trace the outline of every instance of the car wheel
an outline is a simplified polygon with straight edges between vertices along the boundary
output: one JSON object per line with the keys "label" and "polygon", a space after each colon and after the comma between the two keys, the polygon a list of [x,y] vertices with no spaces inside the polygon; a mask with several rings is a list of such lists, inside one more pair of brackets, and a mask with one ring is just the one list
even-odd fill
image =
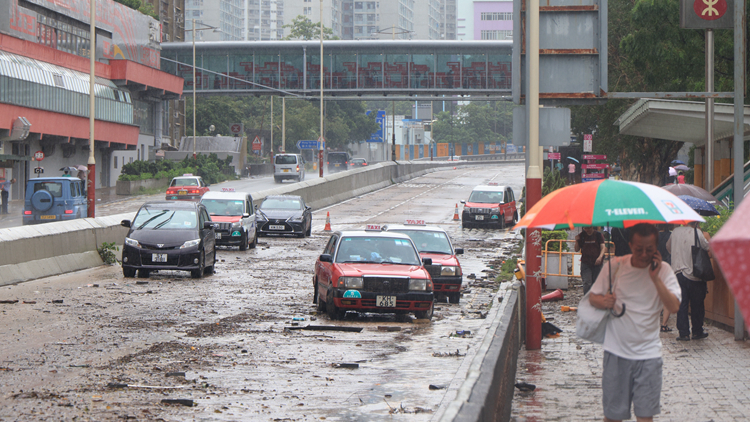
{"label": "car wheel", "polygon": [[247,233],[243,233],[241,236],[241,240],[240,242],[239,249],[240,251],[244,251],[247,250],[248,246],[248,237],[249,237]]}
{"label": "car wheel", "polygon": [[505,229],[505,216],[506,215],[502,214],[499,216],[500,222],[500,229],[503,230]]}
{"label": "car wheel", "polygon": [[513,223],[514,225],[517,224],[519,220],[519,216],[517,210],[515,213],[514,211]]}
{"label": "car wheel", "polygon": [[327,295],[327,299],[325,307],[330,320],[336,320],[343,319],[345,315],[346,311],[339,309],[335,304],[333,300],[333,296],[334,296],[333,292],[329,291]]}
{"label": "car wheel", "polygon": [[311,236],[311,221],[310,224],[308,227],[306,233],[305,231],[305,236],[307,236],[307,237]]}
{"label": "car wheel", "polygon": [[145,269],[139,269],[138,272],[138,277],[141,278],[148,278],[150,274],[150,271]]}
{"label": "car wheel", "polygon": [[131,278],[135,277],[136,273],[136,269],[123,267],[123,276],[127,278]]}
{"label": "car wheel", "polygon": [[199,268],[194,270],[191,270],[191,276],[194,278],[200,278],[202,277],[205,270],[205,251],[201,249],[201,252],[199,260]]}
{"label": "car wheel", "polygon": [[434,310],[434,302],[433,302],[428,310],[424,311],[415,311],[414,314],[416,318],[420,319],[424,319],[431,320],[433,316]]}
{"label": "car wheel", "polygon": [[460,296],[461,296],[460,292],[457,292],[453,293],[449,293],[448,296],[448,302],[454,304],[458,304],[460,301]]}
{"label": "car wheel", "polygon": [[464,222],[462,222],[462,228],[465,229],[469,228],[469,224]]}
{"label": "car wheel", "polygon": [[297,182],[301,182],[303,179],[302,180],[302,175],[298,175],[297,180]]}
{"label": "car wheel", "polygon": [[277,177],[274,177],[275,183],[280,183],[282,182],[281,178]]}
{"label": "car wheel", "polygon": [[251,243],[249,243],[249,248],[253,249],[256,248],[257,244],[257,240],[258,234],[255,230],[254,233],[253,231],[254,235]]}

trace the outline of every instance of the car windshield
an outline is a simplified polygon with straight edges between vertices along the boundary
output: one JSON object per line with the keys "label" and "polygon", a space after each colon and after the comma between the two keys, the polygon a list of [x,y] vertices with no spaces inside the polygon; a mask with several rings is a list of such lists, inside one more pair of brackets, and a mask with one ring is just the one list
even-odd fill
{"label": "car windshield", "polygon": [[266,198],[263,202],[259,208],[264,210],[271,209],[278,209],[297,210],[301,209],[301,203],[299,199],[289,198]]}
{"label": "car windshield", "polygon": [[472,191],[470,196],[468,202],[477,203],[498,204],[503,202],[503,193],[498,191]]}
{"label": "car windshield", "polygon": [[406,239],[397,239],[385,237],[356,237],[343,237],[339,243],[338,253],[336,255],[336,263],[388,263],[410,265],[421,265],[421,261],[410,241]]}
{"label": "car windshield", "polygon": [[178,186],[198,186],[198,180],[194,178],[182,178],[178,179],[173,179],[171,183],[171,187]]}
{"label": "car windshield", "polygon": [[244,201],[240,200],[216,199],[205,199],[200,202],[207,208],[208,213],[213,216],[215,215],[234,216],[242,215],[244,212]]}
{"label": "car windshield", "polygon": [[392,230],[401,233],[407,234],[412,240],[420,253],[435,253],[451,255],[453,254],[451,246],[446,233],[437,231],[413,230]]}
{"label": "car windshield", "polygon": [[41,182],[34,184],[34,193],[41,190],[45,190],[49,192],[52,196],[57,198],[62,197],[62,182]]}
{"label": "car windshield", "polygon": [[145,229],[176,230],[193,229],[197,228],[197,216],[196,211],[186,210],[181,210],[154,208],[148,207],[140,210],[132,223],[132,227],[138,230]]}
{"label": "car windshield", "polygon": [[292,155],[277,155],[275,158],[275,164],[297,164],[297,160],[296,156]]}

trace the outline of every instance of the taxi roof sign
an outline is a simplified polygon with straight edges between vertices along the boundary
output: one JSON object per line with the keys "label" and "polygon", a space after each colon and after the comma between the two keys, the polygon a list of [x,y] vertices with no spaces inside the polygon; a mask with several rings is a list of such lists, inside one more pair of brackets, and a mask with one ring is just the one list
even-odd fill
{"label": "taxi roof sign", "polygon": [[222,190],[220,191],[225,192],[235,192],[235,188],[229,187],[224,187],[220,189]]}
{"label": "taxi roof sign", "polygon": [[367,224],[365,230],[368,231],[382,231],[382,227],[381,225],[373,224]]}
{"label": "taxi roof sign", "polygon": [[191,173],[186,173],[181,176],[186,177],[195,176]]}
{"label": "taxi roof sign", "polygon": [[426,225],[425,220],[417,219],[406,219],[404,223],[404,225],[418,225],[422,226]]}
{"label": "taxi roof sign", "polygon": [[500,185],[496,182],[490,182],[486,185],[491,186],[497,186]]}

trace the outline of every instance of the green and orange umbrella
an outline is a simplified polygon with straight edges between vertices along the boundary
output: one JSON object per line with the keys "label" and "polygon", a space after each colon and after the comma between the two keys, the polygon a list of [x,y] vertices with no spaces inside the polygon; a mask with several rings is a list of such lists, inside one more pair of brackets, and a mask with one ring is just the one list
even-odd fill
{"label": "green and orange umbrella", "polygon": [[675,195],[657,186],[643,183],[605,179],[600,181],[582,183],[558,189],[545,196],[526,213],[515,226],[514,230],[526,228],[557,229],[570,229],[574,227],[597,226],[605,226],[627,228],[639,223],[653,223],[685,224],[692,221],[704,221],[704,219]]}

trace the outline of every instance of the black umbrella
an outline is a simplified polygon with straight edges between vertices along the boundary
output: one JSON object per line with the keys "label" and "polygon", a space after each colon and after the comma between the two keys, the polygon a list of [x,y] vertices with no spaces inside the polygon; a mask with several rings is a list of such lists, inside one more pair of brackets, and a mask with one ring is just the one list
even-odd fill
{"label": "black umbrella", "polygon": [[700,215],[703,216],[715,216],[720,214],[713,205],[702,199],[687,195],[678,195],[678,198],[685,202],[686,204]]}
{"label": "black umbrella", "polygon": [[677,165],[685,165],[687,164],[679,160],[673,160],[671,163],[672,166]]}

